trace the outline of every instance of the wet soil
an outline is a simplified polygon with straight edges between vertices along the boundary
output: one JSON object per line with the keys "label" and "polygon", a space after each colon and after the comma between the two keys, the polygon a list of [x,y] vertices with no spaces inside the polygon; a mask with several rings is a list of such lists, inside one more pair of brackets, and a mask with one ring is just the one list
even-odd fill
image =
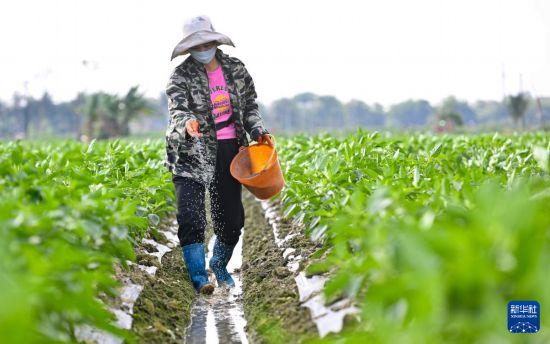
{"label": "wet soil", "polygon": [[[191,344],[215,344],[219,343],[228,344],[248,343],[245,331],[246,321],[244,318],[242,303],[242,286],[240,269],[242,262],[242,240],[241,239],[234,249],[232,257],[227,267],[228,271],[232,276],[235,282],[235,287],[231,288],[217,286],[212,295],[199,295],[194,302],[191,311],[191,323],[187,330],[186,337],[186,343]],[[207,262],[212,256],[212,251],[216,237],[211,235],[208,246]],[[209,271],[210,279],[212,283],[216,284],[214,274]]]}
{"label": "wet soil", "polygon": [[[246,335],[250,343],[302,343],[318,338],[316,328],[307,309],[300,306],[298,294],[293,273],[286,268],[287,261],[283,258],[281,250],[276,246],[271,226],[266,220],[260,203],[247,190],[243,188],[243,199],[246,217],[243,238],[243,263],[241,269],[243,288],[243,294],[238,296],[242,301],[246,323]],[[136,252],[137,264],[152,265],[159,267],[154,277],[145,274],[134,266],[130,267],[136,274],[130,278],[145,286],[134,307],[132,331],[138,343],[184,343],[190,330],[192,304],[198,300],[189,278],[178,246],[162,258],[162,265],[158,264],[158,260],[144,253],[152,247],[139,247]],[[298,235],[289,240],[292,247],[308,261],[319,248],[303,235]],[[282,237],[296,229],[297,224],[282,220],[280,228]],[[210,217],[205,243],[209,242],[212,232]],[[163,233],[157,233],[156,241],[163,241]],[[224,314],[224,309],[212,309],[217,313]],[[173,219],[163,221],[163,225],[169,225]],[[221,343],[225,342],[221,337],[217,339]],[[218,328],[218,318],[214,316]],[[202,315],[207,318],[208,313]],[[301,271],[305,266],[300,266]]]}
{"label": "wet soil", "polygon": [[[137,300],[134,309],[132,332],[136,335],[137,343],[183,343],[186,328],[189,322],[190,307],[195,297],[195,292],[189,279],[187,271],[183,262],[180,247],[176,246],[173,250],[165,254],[162,258],[162,265],[158,265],[158,259],[147,255],[143,252],[138,252],[137,259],[140,264],[160,266],[154,277],[141,274],[141,280],[136,282],[144,285],[144,289]],[[166,223],[174,221],[172,219]]]}
{"label": "wet soil", "polygon": [[[308,310],[301,307],[293,274],[286,267],[286,260],[282,258],[282,253],[275,243],[272,229],[264,216],[261,205],[247,190],[243,195],[246,217],[243,250],[243,264],[242,268],[244,292],[243,301],[245,315],[248,323],[247,327],[248,337],[251,343],[300,343],[317,337],[316,327],[312,321]],[[307,239],[302,236],[297,236],[290,240],[306,259],[315,249]],[[285,230],[290,230],[291,224],[287,222]]]}

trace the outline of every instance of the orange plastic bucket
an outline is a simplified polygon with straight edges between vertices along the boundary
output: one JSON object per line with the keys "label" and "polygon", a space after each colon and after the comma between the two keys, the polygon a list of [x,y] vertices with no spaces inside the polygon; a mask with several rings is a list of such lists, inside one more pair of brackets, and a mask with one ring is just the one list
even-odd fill
{"label": "orange plastic bucket", "polygon": [[[280,192],[285,184],[275,147],[271,147],[266,143],[251,145],[247,147],[240,147],[240,151],[233,159],[230,165],[230,171],[231,175],[247,188],[255,197],[262,200],[266,200],[274,196]],[[274,141],[273,135],[272,140]]]}

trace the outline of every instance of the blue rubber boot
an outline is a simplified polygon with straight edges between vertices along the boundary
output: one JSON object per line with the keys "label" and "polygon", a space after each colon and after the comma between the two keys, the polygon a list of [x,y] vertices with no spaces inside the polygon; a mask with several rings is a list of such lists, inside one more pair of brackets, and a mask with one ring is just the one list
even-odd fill
{"label": "blue rubber boot", "polygon": [[227,265],[232,255],[235,245],[231,246],[223,243],[217,237],[213,249],[213,255],[209,263],[209,267],[214,273],[216,277],[219,287],[225,284],[230,287],[234,287],[235,283],[233,279],[227,270]]}
{"label": "blue rubber boot", "polygon": [[183,258],[185,263],[191,280],[195,289],[199,292],[205,294],[211,294],[215,287],[208,281],[208,274],[205,269],[205,253],[203,243],[195,243],[188,245],[182,247]]}

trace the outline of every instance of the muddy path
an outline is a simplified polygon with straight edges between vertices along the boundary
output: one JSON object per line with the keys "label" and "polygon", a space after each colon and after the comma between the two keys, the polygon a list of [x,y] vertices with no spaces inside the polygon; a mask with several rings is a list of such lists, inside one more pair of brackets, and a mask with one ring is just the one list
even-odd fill
{"label": "muddy path", "polygon": [[[178,247],[165,255],[155,277],[144,281],[144,291],[136,302],[133,331],[139,343],[284,343],[300,343],[317,337],[316,328],[307,309],[301,306],[293,273],[285,266],[288,262],[276,244],[272,229],[266,219],[261,203],[245,189],[242,194],[246,217],[244,231],[229,263],[228,268],[236,283],[236,287],[231,289],[216,287],[214,294],[209,296],[197,295],[192,287]],[[212,255],[212,250],[215,238],[213,234],[210,218],[208,214],[209,223],[206,234],[207,250],[207,264]],[[292,240],[300,253],[307,257],[309,241],[303,238],[297,237]],[[215,277],[210,272],[210,280],[215,283]],[[209,213],[209,205],[207,201],[207,214]]]}
{"label": "muddy path", "polygon": [[[185,342],[190,344],[215,343],[248,343],[247,337],[245,332],[246,322],[244,315],[242,304],[242,284],[241,275],[242,253],[242,236],[234,250],[232,258],[228,265],[228,270],[232,275],[235,282],[235,288],[217,287],[212,295],[206,296],[198,295],[191,310],[191,322],[187,330]],[[212,256],[212,251],[216,237],[212,235],[209,240],[207,258],[207,265]],[[215,279],[212,273],[209,273],[210,280],[215,283]]]}
{"label": "muddy path", "polygon": [[[307,309],[300,307],[300,301],[293,275],[286,267],[286,262],[275,242],[271,228],[265,217],[260,203],[245,189],[243,196],[246,217],[244,231],[229,263],[228,268],[235,280],[237,287],[230,289],[217,288],[212,296],[197,296],[191,310],[191,320],[186,333],[186,343],[280,343],[284,342],[297,343],[316,337],[316,331]],[[215,237],[207,234],[209,246],[207,262],[210,257]]]}

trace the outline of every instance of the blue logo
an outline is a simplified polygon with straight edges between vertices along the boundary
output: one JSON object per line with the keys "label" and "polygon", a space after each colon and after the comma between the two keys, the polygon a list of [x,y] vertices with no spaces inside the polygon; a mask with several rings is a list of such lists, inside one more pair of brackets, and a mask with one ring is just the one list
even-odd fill
{"label": "blue logo", "polygon": [[540,304],[536,301],[510,301],[508,304],[508,330],[512,333],[537,333],[540,328]]}

